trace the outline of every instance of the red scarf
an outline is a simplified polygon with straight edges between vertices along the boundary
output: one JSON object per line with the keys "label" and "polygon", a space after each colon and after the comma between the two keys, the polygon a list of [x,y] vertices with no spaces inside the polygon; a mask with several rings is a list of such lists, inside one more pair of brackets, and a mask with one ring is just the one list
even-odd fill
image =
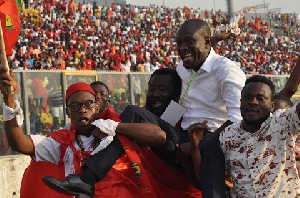
{"label": "red scarf", "polygon": [[[123,155],[116,161],[112,168],[102,180],[95,185],[95,193],[94,197],[116,197],[120,198],[139,197],[155,197],[152,187],[137,154],[133,148],[132,141],[125,137],[118,134],[119,139],[125,151]],[[41,178],[46,175],[54,177],[58,179],[65,179],[64,170],[63,157],[62,157],[57,165],[47,162],[37,162],[32,160],[30,165],[25,170],[21,184],[21,198],[29,198],[27,197],[38,198],[42,197],[45,198],[66,198],[71,196],[61,195],[48,187],[42,182]],[[75,173],[77,174],[81,172],[80,165],[80,158],[74,146],[75,134],[75,129],[71,126],[71,130],[60,130],[49,134],[50,137],[61,143],[61,156],[65,156],[64,155],[67,147],[70,146],[74,154],[74,159]],[[99,116],[100,119],[111,119],[115,121],[120,121],[117,114],[113,110],[109,109],[102,112]],[[133,168],[141,170],[135,174]],[[32,186],[36,186],[35,190],[32,192]]]}
{"label": "red scarf", "polygon": [[[99,182],[95,185],[95,193],[94,197],[116,197],[120,198],[143,197],[156,197],[147,174],[134,147],[133,142],[129,139],[121,135],[117,135],[125,151],[121,157],[117,161],[113,166],[104,179]],[[106,119],[108,118],[120,122],[118,115],[113,110],[109,109],[99,115],[99,119]],[[120,186],[114,189],[113,186]]]}
{"label": "red scarf", "polygon": [[[133,144],[131,140],[123,136],[118,135],[125,152],[119,158],[104,178],[99,182],[95,184],[95,198],[99,197],[104,198],[113,197],[124,198],[141,197],[145,198],[162,197],[202,197],[201,192],[195,189],[189,182],[187,176],[179,172],[171,167],[154,154],[149,148],[139,148]],[[52,176],[59,179],[65,179],[64,170],[63,159],[62,157],[58,165],[47,162],[38,162],[32,161],[24,173],[21,185],[21,197],[28,198],[28,197],[37,198],[43,197],[44,198],[66,198],[71,197],[60,194],[47,187],[42,181],[41,178],[46,175]],[[61,152],[63,157],[67,147],[70,146],[75,154],[74,163],[76,161],[80,162],[80,159],[76,157],[78,155],[74,151],[74,146],[75,132],[72,128],[71,130],[61,130],[56,132],[52,132],[50,136],[61,143]],[[99,115],[99,118],[104,119],[111,119],[117,121],[119,121],[118,115],[112,110],[108,109]],[[76,173],[80,172],[80,166],[76,164],[75,171]],[[37,186],[33,192],[32,188],[33,186]],[[138,152],[141,156],[141,159],[138,154]]]}

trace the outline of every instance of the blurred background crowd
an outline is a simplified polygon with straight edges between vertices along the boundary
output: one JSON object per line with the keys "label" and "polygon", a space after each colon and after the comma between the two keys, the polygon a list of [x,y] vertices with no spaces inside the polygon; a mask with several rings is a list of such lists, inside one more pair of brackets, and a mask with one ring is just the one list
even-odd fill
{"label": "blurred background crowd", "polygon": [[[110,6],[99,6],[96,2],[76,3],[72,0],[29,0],[28,6],[22,10],[21,19],[21,33],[18,41],[13,50],[13,54],[9,59],[9,63],[20,83],[16,92],[19,100],[24,102],[25,114],[28,118],[26,125],[27,134],[46,133],[63,127],[68,119],[64,115],[63,92],[65,87],[75,82],[82,81],[89,83],[98,80],[103,81],[109,87],[110,107],[119,113],[129,104],[144,106],[147,90],[147,83],[150,77],[150,72],[163,67],[175,68],[180,60],[176,48],[176,33],[181,24],[188,18],[201,18],[209,23],[214,34],[230,23],[230,16],[220,10],[215,11],[206,9],[182,7],[174,8],[152,5],[145,7],[130,5],[111,4]],[[257,13],[251,12],[238,22],[243,32],[237,37],[219,42],[215,48],[216,52],[237,62],[246,74],[269,74],[276,87],[276,91],[281,90],[287,80],[287,76],[278,76],[290,73],[295,65],[300,44],[300,36],[296,22],[296,14],[269,13],[263,17]],[[2,121],[2,113],[0,109],[0,155],[11,154],[5,135]],[[96,70],[89,72],[73,71],[74,70]],[[119,72],[102,72],[104,71],[121,71]],[[49,70],[43,73],[39,70]],[[135,73],[126,73],[134,70]]]}
{"label": "blurred background crowd", "polygon": [[[51,69],[68,70],[108,70],[130,72],[128,71],[150,72],[163,67],[175,68],[180,60],[176,50],[175,36],[180,24],[189,18],[201,18],[209,22],[214,32],[230,22],[230,17],[220,10],[217,11],[197,8],[189,8],[185,7],[173,9],[162,6],[137,7],[139,6],[113,4],[109,6],[99,6],[96,2],[86,3],[76,3],[72,0],[31,0],[27,9],[23,9],[21,21],[22,27],[18,42],[10,59],[10,66],[15,69],[26,69],[47,70]],[[218,43],[216,52],[237,62],[246,74],[290,74],[295,62],[299,48],[300,35],[296,26],[296,14],[270,13],[266,19],[259,16],[246,17],[239,22],[243,32],[237,38]]]}

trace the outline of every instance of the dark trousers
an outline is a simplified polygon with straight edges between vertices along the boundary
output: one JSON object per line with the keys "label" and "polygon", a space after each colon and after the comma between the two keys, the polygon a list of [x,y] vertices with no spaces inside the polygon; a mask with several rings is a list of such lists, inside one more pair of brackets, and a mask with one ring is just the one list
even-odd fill
{"label": "dark trousers", "polygon": [[222,150],[218,139],[205,139],[200,143],[201,161],[200,173],[201,175],[201,182],[200,180],[201,186],[202,194],[204,198],[225,198],[225,162],[224,155]]}
{"label": "dark trousers", "polygon": [[[176,145],[181,138],[185,139],[186,133],[182,133],[180,130],[173,127],[171,125],[155,115],[144,108],[140,108],[132,105],[129,105],[123,112],[120,117],[121,121],[124,123],[152,123],[158,125],[162,130],[166,132],[166,141],[163,145],[159,146],[152,147],[153,152],[154,152],[163,160],[171,166],[181,171],[185,170],[181,166],[176,163]],[[123,148],[118,138],[116,136],[113,142],[105,149],[91,156],[86,162],[85,166],[92,170],[97,176],[100,181],[107,173],[123,151]]]}

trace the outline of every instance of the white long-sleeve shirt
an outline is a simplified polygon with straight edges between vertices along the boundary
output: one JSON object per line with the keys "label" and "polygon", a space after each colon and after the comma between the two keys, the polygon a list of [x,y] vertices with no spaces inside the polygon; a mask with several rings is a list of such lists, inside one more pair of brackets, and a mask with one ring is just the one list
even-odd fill
{"label": "white long-sleeve shirt", "polygon": [[242,118],[240,112],[240,105],[241,91],[245,83],[246,77],[242,70],[232,61],[215,53],[212,47],[210,53],[206,60],[198,71],[196,77],[192,81],[189,90],[186,92],[189,82],[192,78],[192,71],[185,68],[182,61],[178,64],[177,71],[182,80],[182,88],[181,97],[183,97],[182,105],[186,107],[186,111],[183,117],[182,123],[181,125],[183,129],[187,129],[191,124],[196,123],[203,122],[204,120],[208,120],[208,125],[213,131],[218,128],[227,120],[234,122],[239,122]]}

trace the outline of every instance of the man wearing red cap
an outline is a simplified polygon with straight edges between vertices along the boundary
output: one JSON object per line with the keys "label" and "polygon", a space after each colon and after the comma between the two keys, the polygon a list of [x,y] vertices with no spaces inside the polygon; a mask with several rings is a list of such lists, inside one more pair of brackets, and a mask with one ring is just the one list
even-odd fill
{"label": "man wearing red cap", "polygon": [[[14,91],[17,83],[12,73],[9,75],[6,68],[0,67],[0,88],[3,95],[4,104],[3,105],[3,118],[6,130],[6,135],[9,143],[12,149],[21,153],[31,156],[34,161],[41,162],[50,162],[55,164],[61,172],[53,171],[57,175],[53,175],[59,178],[63,178],[71,174],[77,174],[81,172],[81,167],[95,149],[102,150],[109,146],[112,141],[112,132],[122,134],[122,131],[126,131],[130,128],[141,133],[141,128],[148,133],[153,135],[156,144],[158,140],[163,143],[165,140],[165,134],[158,126],[150,124],[142,124],[142,128],[139,124],[131,124],[114,122],[113,127],[101,128],[104,133],[100,135],[101,141],[99,142],[93,137],[92,132],[96,127],[92,124],[98,117],[99,109],[94,90],[87,84],[82,82],[71,85],[66,92],[66,102],[67,106],[66,110],[67,114],[71,120],[72,126],[70,130],[59,130],[51,133],[47,138],[39,135],[25,135],[21,126],[23,120],[20,116],[21,109],[18,101],[15,101],[14,93],[7,93],[7,86],[12,86]],[[57,194],[43,194],[42,197],[67,197]],[[111,120],[102,120],[102,126],[110,126]],[[133,183],[127,184],[132,188],[137,188],[135,192],[139,193],[139,187]],[[114,177],[119,172],[115,169],[107,174]],[[127,170],[132,174],[132,169]],[[83,189],[89,186],[81,186]],[[141,196],[145,192],[140,192]],[[44,192],[50,193],[48,190]],[[51,175],[51,170],[48,174]],[[86,189],[92,191],[92,189]]]}
{"label": "man wearing red cap", "polygon": [[[133,106],[128,106],[123,112],[120,117],[121,121],[127,123],[135,123],[146,122],[153,123],[161,127],[165,131],[167,139],[163,145],[151,145],[144,142],[144,144],[141,143],[146,136],[140,134],[139,145],[147,145],[150,147],[140,147],[137,145],[130,145],[131,141],[126,145],[124,145],[124,140],[118,136],[126,154],[131,162],[139,162],[141,169],[137,169],[136,182],[140,188],[149,191],[154,191],[155,194],[143,194],[142,197],[171,197],[175,196],[188,198],[195,197],[201,197],[201,192],[192,186],[184,169],[176,161],[176,146],[186,138],[185,134],[180,134],[178,130],[158,117],[161,116],[172,99],[178,102],[181,89],[174,89],[181,86],[181,80],[176,71],[172,69],[158,69],[153,73],[149,81],[149,86],[152,90],[148,92],[145,108]],[[72,181],[72,178],[81,178],[81,185],[87,185],[94,186],[97,181],[100,181],[100,191],[95,185],[95,192],[94,197],[101,196],[100,192],[108,192],[108,197],[116,197],[120,198],[135,197],[139,197],[134,189],[127,187],[127,183],[116,181],[116,183],[108,182],[105,169],[109,163],[110,156],[117,156],[110,153],[116,153],[120,147],[116,141],[114,149],[108,148],[90,157],[83,168],[83,173],[78,175],[73,175],[63,180],[51,177],[44,177],[43,181],[51,188],[65,194],[74,193],[90,194],[88,191],[84,191],[76,187],[80,184]],[[122,191],[116,190],[111,190],[112,186],[117,186],[117,183],[127,189]],[[131,155],[135,150],[139,155],[137,156]],[[164,87],[166,91],[156,92]],[[131,139],[137,140],[137,137]],[[143,128],[137,135],[142,132]]]}

